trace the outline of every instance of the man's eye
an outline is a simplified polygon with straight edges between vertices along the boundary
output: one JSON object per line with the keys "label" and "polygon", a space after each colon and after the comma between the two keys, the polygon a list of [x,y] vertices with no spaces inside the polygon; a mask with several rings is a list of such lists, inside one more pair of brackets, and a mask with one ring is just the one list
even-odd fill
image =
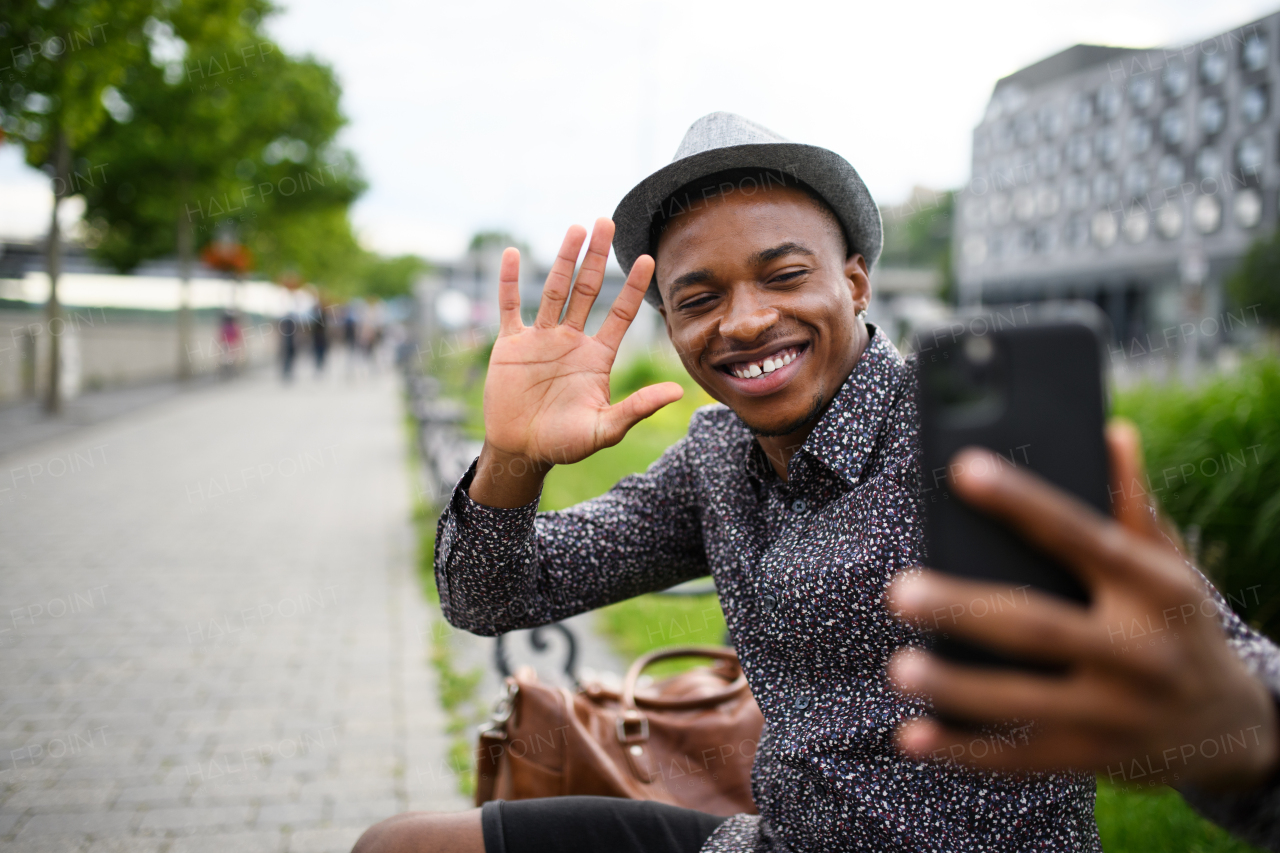
{"label": "man's eye", "polygon": [[714,300],[714,296],[710,294],[705,294],[700,296],[694,297],[680,304],[680,310],[689,310],[704,307]]}
{"label": "man's eye", "polygon": [[800,269],[802,270],[793,270],[784,272],[774,277],[771,282],[778,283],[787,283],[795,280],[806,274],[808,270]]}

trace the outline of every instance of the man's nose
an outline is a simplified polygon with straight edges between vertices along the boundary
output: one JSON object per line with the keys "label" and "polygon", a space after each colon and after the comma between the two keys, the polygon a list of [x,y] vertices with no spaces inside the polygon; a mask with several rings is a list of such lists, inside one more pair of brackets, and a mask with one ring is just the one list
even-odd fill
{"label": "man's nose", "polygon": [[779,311],[762,300],[754,287],[747,286],[736,288],[730,297],[728,309],[719,324],[719,332],[724,337],[744,342],[752,342],[779,321]]}

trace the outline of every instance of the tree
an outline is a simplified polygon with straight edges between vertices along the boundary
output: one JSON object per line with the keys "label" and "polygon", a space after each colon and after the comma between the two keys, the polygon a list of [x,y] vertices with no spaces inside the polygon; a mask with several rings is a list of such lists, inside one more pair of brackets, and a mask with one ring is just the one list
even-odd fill
{"label": "tree", "polygon": [[[8,70],[17,81],[0,87],[0,128],[24,148],[26,162],[51,174],[53,206],[47,243],[47,269],[51,288],[46,306],[49,369],[44,396],[45,411],[56,414],[61,408],[58,284],[61,270],[61,240],[58,217],[62,201],[79,192],[82,185],[96,183],[94,161],[87,163],[84,175],[72,166],[106,125],[108,110],[115,116],[126,117],[130,106],[116,87],[146,54],[140,42],[132,37],[139,31],[152,5],[144,0],[44,0],[40,2],[8,5],[0,29],[0,62],[10,62]],[[99,175],[109,171],[110,163],[98,162]]]}
{"label": "tree", "polygon": [[884,227],[884,243],[879,265],[890,266],[938,269],[941,277],[940,297],[950,301],[953,289],[953,275],[951,261],[951,251],[954,203],[954,191],[934,192],[917,188],[906,204],[882,208]]}
{"label": "tree", "polygon": [[389,258],[376,256],[369,257],[361,284],[361,293],[375,298],[388,299],[410,295],[416,279],[429,269],[429,265],[421,258],[414,255],[401,255]]}
{"label": "tree", "polygon": [[352,157],[334,148],[332,139],[344,121],[338,109],[340,90],[330,70],[312,59],[292,60],[260,32],[259,22],[272,8],[263,0],[187,0],[144,24],[150,59],[131,71],[120,90],[133,107],[131,120],[112,124],[96,141],[96,153],[115,164],[106,183],[88,192],[86,214],[98,238],[96,253],[124,272],[146,258],[177,252],[184,291],[179,319],[179,375],[190,375],[190,315],[187,296],[192,265],[199,249],[217,238],[243,243],[260,268],[275,276],[290,271],[310,278],[339,274],[357,262],[359,251],[346,218],[347,207],[362,188]]}
{"label": "tree", "polygon": [[1250,248],[1238,267],[1226,282],[1228,291],[1240,306],[1257,306],[1257,312],[1260,317],[1273,326],[1280,322],[1280,229],[1268,237],[1257,240]]}

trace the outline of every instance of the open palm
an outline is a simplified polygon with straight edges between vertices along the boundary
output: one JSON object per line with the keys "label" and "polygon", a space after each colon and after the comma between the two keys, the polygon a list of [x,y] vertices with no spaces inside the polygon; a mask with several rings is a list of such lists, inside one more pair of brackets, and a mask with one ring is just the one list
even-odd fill
{"label": "open palm", "polygon": [[655,265],[647,254],[636,261],[622,290],[597,334],[589,337],[584,330],[590,310],[601,289],[614,225],[607,219],[597,220],[577,280],[573,281],[575,262],[587,233],[579,226],[570,227],[546,281],[534,325],[526,327],[520,318],[519,251],[508,248],[503,255],[499,283],[500,332],[492,352],[484,393],[485,444],[507,455],[527,458],[537,465],[566,464],[579,461],[598,450],[618,443],[634,424],[682,396],[679,384],[670,381],[642,388],[617,404],[610,405],[609,375],[623,335],[638,312]]}

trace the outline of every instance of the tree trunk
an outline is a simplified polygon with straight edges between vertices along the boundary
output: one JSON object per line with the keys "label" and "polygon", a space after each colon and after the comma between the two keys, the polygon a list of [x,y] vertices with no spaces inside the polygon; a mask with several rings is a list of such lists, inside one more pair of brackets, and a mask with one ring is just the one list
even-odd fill
{"label": "tree trunk", "polygon": [[61,201],[70,193],[70,150],[65,131],[59,129],[56,134],[54,151],[52,157],[55,174],[53,180],[53,206],[48,237],[46,264],[50,287],[46,308],[45,325],[49,340],[48,355],[49,359],[44,408],[47,413],[53,415],[60,412],[62,406],[61,393],[60,336],[65,330],[58,298],[58,284],[61,268],[60,232],[58,218]]}
{"label": "tree trunk", "polygon": [[194,374],[191,349],[192,335],[192,320],[190,302],[190,286],[191,270],[194,252],[194,238],[193,227],[188,210],[188,184],[184,179],[181,183],[181,205],[178,217],[177,246],[178,251],[180,286],[180,304],[178,314],[178,332],[179,352],[178,375],[179,380],[189,380]]}

